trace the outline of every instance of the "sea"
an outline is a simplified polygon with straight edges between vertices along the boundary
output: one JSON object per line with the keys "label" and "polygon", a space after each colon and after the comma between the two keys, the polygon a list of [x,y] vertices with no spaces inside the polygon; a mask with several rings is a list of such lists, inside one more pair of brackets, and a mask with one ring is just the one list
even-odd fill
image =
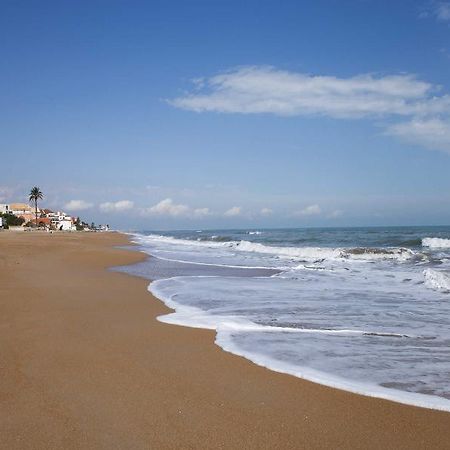
{"label": "sea", "polygon": [[130,232],[138,250],[152,256],[142,263],[117,269],[152,280],[147,289],[175,311],[159,318],[163,323],[216,330],[216,344],[224,350],[241,356],[269,369],[348,391],[423,407],[450,411],[450,227],[368,227],[357,228],[257,229]]}

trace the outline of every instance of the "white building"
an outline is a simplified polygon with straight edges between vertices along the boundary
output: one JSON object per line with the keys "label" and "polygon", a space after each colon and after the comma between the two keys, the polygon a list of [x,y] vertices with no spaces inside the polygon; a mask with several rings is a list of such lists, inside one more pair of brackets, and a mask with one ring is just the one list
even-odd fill
{"label": "white building", "polygon": [[75,231],[76,229],[73,218],[65,213],[60,211],[54,212],[49,210],[45,210],[46,217],[50,219],[52,225],[56,230],[69,231]]}
{"label": "white building", "polygon": [[0,213],[5,214],[10,212],[10,206],[7,204],[0,204]]}
{"label": "white building", "polygon": [[[18,217],[19,217],[23,218],[25,222],[23,223],[26,223],[35,219],[35,213],[34,208],[33,208],[29,205],[25,203],[11,203],[7,206],[9,207],[9,212]],[[40,210],[38,208],[38,215]]]}
{"label": "white building", "polygon": [[59,221],[56,226],[58,230],[65,231],[76,231],[76,227],[71,218],[67,218]]}

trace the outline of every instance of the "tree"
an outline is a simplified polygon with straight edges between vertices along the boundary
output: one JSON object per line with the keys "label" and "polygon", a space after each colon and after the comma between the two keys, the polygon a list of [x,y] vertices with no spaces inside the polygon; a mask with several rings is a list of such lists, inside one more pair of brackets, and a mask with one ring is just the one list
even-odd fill
{"label": "tree", "polygon": [[29,199],[30,202],[34,202],[35,208],[35,214],[36,226],[38,226],[38,200],[43,199],[44,195],[43,194],[40,190],[39,187],[36,186],[32,188],[30,192]]}
{"label": "tree", "polygon": [[0,217],[4,218],[3,219],[3,226],[4,228],[8,228],[11,226],[21,226],[25,221],[22,217],[18,217],[10,213],[2,214],[0,212]]}
{"label": "tree", "polygon": [[80,217],[77,217],[75,223],[76,229],[77,231],[81,231],[83,230],[85,225],[83,224],[85,223],[80,220]]}

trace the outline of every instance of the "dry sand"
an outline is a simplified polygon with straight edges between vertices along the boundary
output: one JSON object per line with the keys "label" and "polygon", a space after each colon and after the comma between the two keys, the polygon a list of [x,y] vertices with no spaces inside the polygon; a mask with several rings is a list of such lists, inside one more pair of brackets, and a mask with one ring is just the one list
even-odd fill
{"label": "dry sand", "polygon": [[335,390],[261,368],[241,358],[224,352],[214,345],[214,332],[160,324],[155,317],[168,311],[164,305],[149,294],[145,280],[105,270],[109,266],[137,262],[145,257],[141,254],[112,247],[127,243],[127,237],[119,234],[49,234],[0,232],[0,449],[197,449],[220,448],[251,449],[330,448],[334,449],[371,448],[450,448],[450,414],[407,406]]}

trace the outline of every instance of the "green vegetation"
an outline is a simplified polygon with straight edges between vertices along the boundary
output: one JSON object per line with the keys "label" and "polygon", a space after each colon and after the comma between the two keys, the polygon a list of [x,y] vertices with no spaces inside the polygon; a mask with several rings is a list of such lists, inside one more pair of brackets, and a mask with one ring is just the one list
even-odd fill
{"label": "green vegetation", "polygon": [[29,202],[33,201],[35,206],[35,212],[36,226],[38,226],[38,200],[43,199],[44,195],[43,194],[40,190],[39,187],[36,186],[31,189],[29,196]]}
{"label": "green vegetation", "polygon": [[0,217],[4,218],[3,219],[3,229],[7,229],[11,226],[21,226],[25,221],[22,217],[18,217],[13,214],[7,213],[4,214],[0,213]]}
{"label": "green vegetation", "polygon": [[81,221],[79,217],[78,216],[75,222],[76,230],[79,231],[83,231],[84,229],[84,223],[82,222]]}

